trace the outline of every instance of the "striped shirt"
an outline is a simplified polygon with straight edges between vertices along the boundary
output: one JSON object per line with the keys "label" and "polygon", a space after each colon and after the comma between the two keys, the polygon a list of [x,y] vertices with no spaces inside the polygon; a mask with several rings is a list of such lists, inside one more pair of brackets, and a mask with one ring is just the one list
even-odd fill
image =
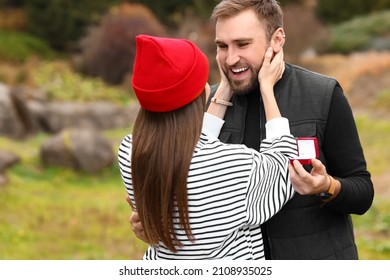
{"label": "striped shirt", "polygon": [[[179,240],[183,246],[177,248],[178,252],[174,253],[169,250],[161,243],[157,246],[150,246],[145,254],[143,259],[264,259],[263,243],[260,225],[277,213],[288,200],[295,194],[289,178],[288,165],[289,158],[297,156],[296,141],[291,134],[284,132],[280,135],[271,139],[266,139],[261,142],[260,153],[243,145],[235,144],[224,144],[217,139],[220,130],[211,132],[205,120],[202,133],[195,149],[190,167],[187,186],[190,227],[195,240],[189,241],[184,231],[180,229],[179,222],[175,223],[175,229]],[[128,135],[123,139],[119,148],[118,157],[122,180],[134,206],[135,205],[131,175],[131,158],[132,136]]]}

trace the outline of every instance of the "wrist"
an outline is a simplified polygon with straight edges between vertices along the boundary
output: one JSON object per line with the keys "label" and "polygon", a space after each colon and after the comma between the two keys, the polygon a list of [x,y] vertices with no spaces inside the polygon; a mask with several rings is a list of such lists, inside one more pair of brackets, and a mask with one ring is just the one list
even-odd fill
{"label": "wrist", "polygon": [[335,197],[336,193],[336,187],[337,183],[335,179],[332,176],[328,175],[329,183],[327,190],[318,194],[315,195],[323,201],[323,202],[327,202],[331,200]]}
{"label": "wrist", "polygon": [[211,100],[211,102],[221,105],[226,106],[233,106],[233,103],[229,101],[222,99],[214,97],[212,97]]}
{"label": "wrist", "polygon": [[226,101],[230,101],[232,97],[232,91],[229,84],[226,81],[225,83],[221,82],[218,87],[215,93],[214,97],[218,99],[221,99]]}
{"label": "wrist", "polygon": [[260,86],[260,91],[262,95],[269,94],[273,94],[273,90],[274,86],[273,85],[269,85],[264,83],[261,83]]}

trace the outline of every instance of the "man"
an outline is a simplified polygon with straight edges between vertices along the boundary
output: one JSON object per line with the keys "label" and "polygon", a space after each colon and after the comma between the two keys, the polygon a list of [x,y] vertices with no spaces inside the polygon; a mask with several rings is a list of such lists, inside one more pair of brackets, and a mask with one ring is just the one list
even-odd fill
{"label": "man", "polygon": [[[286,63],[283,75],[273,89],[282,115],[290,120],[291,133],[296,137],[317,137],[319,146],[319,159],[326,167],[327,175],[323,175],[315,161],[312,166],[302,166],[297,160],[290,166],[291,180],[298,194],[283,207],[281,211],[262,226],[266,259],[359,259],[355,242],[351,214],[364,214],[372,204],[374,192],[370,174],[367,170],[366,163],[351,109],[339,83],[335,80],[293,65]],[[276,54],[281,51],[285,42],[285,34],[283,28],[283,15],[280,7],[275,0],[223,0],[215,8],[211,17],[216,23],[217,58],[234,94],[231,100],[234,106],[228,107],[225,117],[225,122],[219,137],[221,141],[229,143],[242,143],[251,148],[259,149],[261,140],[265,137],[265,114],[260,95],[257,77],[267,47],[271,46]],[[324,176],[328,177],[329,183],[325,190],[319,182],[323,182]],[[212,87],[213,94],[219,85]],[[133,225],[137,230],[138,226],[133,220]]]}

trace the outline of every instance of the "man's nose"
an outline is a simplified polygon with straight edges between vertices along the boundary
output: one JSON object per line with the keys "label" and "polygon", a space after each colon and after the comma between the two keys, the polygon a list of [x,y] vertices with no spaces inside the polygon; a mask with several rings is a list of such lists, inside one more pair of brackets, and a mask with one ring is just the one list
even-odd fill
{"label": "man's nose", "polygon": [[229,49],[227,56],[226,63],[228,66],[232,66],[236,64],[240,59],[240,58],[238,54],[235,50],[231,49]]}

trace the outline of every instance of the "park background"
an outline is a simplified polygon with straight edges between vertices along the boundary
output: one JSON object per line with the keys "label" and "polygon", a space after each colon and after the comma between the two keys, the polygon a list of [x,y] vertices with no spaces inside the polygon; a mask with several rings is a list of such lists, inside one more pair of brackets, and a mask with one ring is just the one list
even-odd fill
{"label": "park background", "polygon": [[[132,64],[135,52],[135,35],[142,33],[153,35],[188,38],[196,43],[208,55],[211,62],[210,84],[219,81],[215,61],[214,26],[209,20],[213,6],[219,1],[201,0],[161,0],[130,1],[108,0],[0,0],[0,85],[4,88],[0,94],[24,90],[23,104],[38,100],[48,106],[52,103],[87,105],[96,101],[114,104],[120,108],[127,108],[137,103],[130,85]],[[67,127],[55,133],[41,128],[8,135],[0,127],[0,151],[9,152],[18,159],[0,170],[0,259],[28,260],[141,259],[146,245],[132,234],[128,220],[131,211],[125,200],[125,192],[116,161],[104,168],[94,171],[46,163],[41,153],[43,143],[53,136],[66,131]],[[362,216],[353,215],[360,259],[390,259],[390,150],[387,146],[390,142],[390,0],[291,0],[282,2],[286,35],[285,56],[287,61],[336,78],[341,84],[352,107],[375,188],[375,198],[371,209]],[[122,138],[131,131],[134,112],[129,114],[128,122],[119,127],[105,128],[98,131],[110,142],[114,155]],[[4,109],[0,114],[0,121],[4,116]]]}

